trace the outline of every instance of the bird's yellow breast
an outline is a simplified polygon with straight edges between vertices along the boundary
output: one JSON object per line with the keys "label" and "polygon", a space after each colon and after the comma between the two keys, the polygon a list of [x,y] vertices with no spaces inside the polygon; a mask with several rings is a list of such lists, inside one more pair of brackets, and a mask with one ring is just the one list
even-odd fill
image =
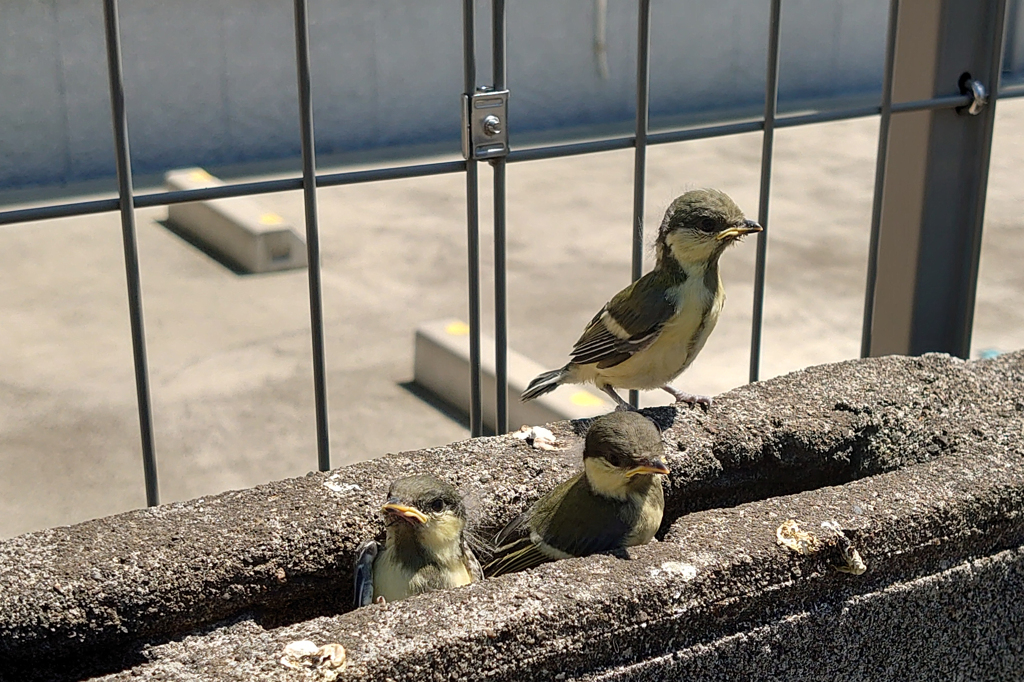
{"label": "bird's yellow breast", "polygon": [[625,546],[636,546],[648,543],[654,536],[660,526],[663,516],[664,506],[658,502],[658,498],[652,495],[645,495],[640,506],[639,516],[633,531],[626,539]]}
{"label": "bird's yellow breast", "polygon": [[442,565],[429,565],[419,570],[410,570],[407,566],[396,560],[396,554],[387,547],[377,558],[374,563],[373,574],[374,599],[382,596],[388,602],[401,600],[410,596],[438,589],[446,589],[470,584],[474,579],[465,562],[461,559],[450,564]]}
{"label": "bird's yellow breast", "polygon": [[388,542],[375,561],[373,569],[374,598],[382,596],[388,601],[396,601],[417,594],[437,589],[446,589],[469,584],[474,580],[467,564],[460,540],[463,527],[463,521],[452,514],[444,514],[421,527],[417,539],[424,555],[431,557],[430,562],[418,568],[411,567],[398,560],[398,555],[393,542]]}
{"label": "bird's yellow breast", "polygon": [[669,294],[677,300],[677,312],[667,321],[657,339],[647,348],[616,366],[601,369],[593,365],[580,367],[581,381],[592,380],[599,386],[604,385],[628,389],[652,389],[664,386],[686,369],[697,356],[715,326],[724,302],[725,295],[719,278],[713,290],[706,287],[703,269],[690,275],[685,282],[669,290]]}

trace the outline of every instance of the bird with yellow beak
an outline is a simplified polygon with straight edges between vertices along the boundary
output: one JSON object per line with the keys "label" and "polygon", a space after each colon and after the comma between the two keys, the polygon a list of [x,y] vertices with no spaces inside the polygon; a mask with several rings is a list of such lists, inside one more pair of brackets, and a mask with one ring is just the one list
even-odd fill
{"label": "bird with yellow beak", "polygon": [[360,547],[355,567],[355,607],[363,606],[381,598],[388,602],[400,600],[417,594],[464,585],[484,578],[479,564],[467,542],[465,507],[459,494],[451,485],[433,476],[424,474],[406,477],[393,481],[382,509],[385,518],[386,538],[382,549],[373,539]]}
{"label": "bird with yellow beak", "polygon": [[614,296],[594,317],[572,349],[570,361],[562,368],[544,373],[535,378],[521,395],[524,402],[546,394],[562,384],[592,383],[611,397],[620,409],[633,409],[614,389],[664,389],[679,402],[710,404],[710,397],[686,393],[668,385],[694,361],[716,324],[726,297],[719,273],[719,260],[725,249],[745,235],[763,230],[756,222],[747,219],[730,197],[717,189],[701,189],[685,193],[673,201],[666,212],[656,239],[656,262],[653,270]]}
{"label": "bird with yellow beak", "polygon": [[583,456],[584,466],[582,471],[544,496],[528,511],[503,529],[494,540],[498,547],[494,559],[484,567],[485,576],[492,577],[526,569],[549,561],[616,550],[649,543],[661,524],[664,508],[662,479],[669,471],[663,459],[664,454],[660,431],[655,424],[638,412],[620,411],[596,418],[586,434]]}

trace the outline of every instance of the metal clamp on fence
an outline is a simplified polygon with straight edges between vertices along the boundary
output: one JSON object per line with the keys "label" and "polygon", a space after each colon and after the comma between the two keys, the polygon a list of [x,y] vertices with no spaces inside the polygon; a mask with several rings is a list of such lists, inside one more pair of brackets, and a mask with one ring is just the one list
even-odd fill
{"label": "metal clamp on fence", "polygon": [[507,117],[509,90],[494,91],[488,90],[469,95],[463,95],[462,148],[464,158],[480,160],[507,156],[509,152]]}

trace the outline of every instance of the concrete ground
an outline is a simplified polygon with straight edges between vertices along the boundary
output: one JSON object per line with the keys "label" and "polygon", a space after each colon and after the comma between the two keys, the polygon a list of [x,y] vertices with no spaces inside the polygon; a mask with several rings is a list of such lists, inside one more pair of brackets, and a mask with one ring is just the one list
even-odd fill
{"label": "concrete ground", "polygon": [[[118,215],[113,213],[0,228],[0,538],[138,507],[145,503]],[[250,276],[236,274],[163,227],[165,207],[137,212],[161,499],[182,500],[305,473],[316,468],[306,271]],[[320,190],[319,197],[333,466],[392,452],[451,442],[469,435],[462,416],[440,409],[410,386],[414,329],[425,320],[466,316],[464,178],[456,175]],[[783,130],[777,133],[770,224],[762,377],[858,355],[877,128],[876,118]],[[560,365],[587,320],[629,278],[632,151],[512,165],[508,172],[509,343],[517,350],[549,367]],[[1000,102],[993,154],[972,355],[1024,346],[1024,287],[1024,185],[1018,178],[1024,154],[1024,101]],[[691,187],[714,186],[729,192],[750,215],[756,215],[760,140],[759,134],[652,147],[648,155],[648,223],[654,227],[671,198]],[[730,300],[704,352],[677,384],[688,391],[716,394],[747,382],[754,244],[750,239],[724,256],[722,269]],[[300,226],[304,217],[301,192],[262,196],[265,207]],[[489,225],[489,171],[481,172],[483,226]],[[484,327],[492,328],[491,281],[484,281]],[[490,234],[484,234],[484,274],[491,272]],[[652,393],[645,404],[664,400]]]}

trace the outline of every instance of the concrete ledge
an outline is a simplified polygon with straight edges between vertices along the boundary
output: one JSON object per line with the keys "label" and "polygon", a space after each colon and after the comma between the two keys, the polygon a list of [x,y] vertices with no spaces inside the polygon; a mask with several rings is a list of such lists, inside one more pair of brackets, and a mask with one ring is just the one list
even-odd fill
{"label": "concrete ledge", "polygon": [[[620,680],[733,680],[742,679],[859,680],[1014,679],[1024,650],[1024,604],[1010,597],[1024,588],[1024,464],[997,457],[971,455],[956,462],[933,462],[842,486],[693,514],[674,523],[664,541],[630,551],[629,560],[605,555],[553,564],[453,591],[267,631],[249,618],[207,635],[198,635],[149,649],[148,662],[104,680],[186,679],[185,674],[221,680],[291,680],[292,672],[276,663],[286,645],[300,639],[344,645],[350,663],[338,680],[401,680],[446,679],[528,680],[587,679]],[[792,517],[817,530],[822,520],[838,522],[868,564],[868,573],[858,576],[838,572],[830,553],[802,557],[776,544],[777,525]],[[961,466],[980,475],[965,482]]]}
{"label": "concrete ledge", "polygon": [[[248,273],[259,273],[306,267],[307,262],[305,241],[292,226],[288,225],[281,216],[262,208],[257,200],[249,197],[235,197],[205,201],[172,204],[168,206],[168,221],[173,228],[231,265]],[[164,183],[168,190],[186,190],[222,186],[222,182],[201,168],[189,168],[167,172]]]}
{"label": "concrete ledge", "polygon": [[[630,552],[630,560],[605,555],[566,561],[460,589],[342,614],[350,598],[351,563],[358,543],[382,530],[376,510],[391,479],[415,471],[438,471],[468,494],[481,533],[486,535],[578,468],[581,421],[550,425],[566,449],[543,453],[508,435],[359,463],[341,470],[30,534],[0,544],[0,678],[75,679],[108,671],[114,679],[293,679],[278,661],[284,645],[296,639],[343,643],[351,661],[340,679],[536,679],[609,675],[616,679],[656,679],[667,670],[696,670],[719,654],[740,663],[757,658],[751,648],[790,632],[796,679],[824,679],[837,674],[843,658],[807,659],[808,651],[833,652],[824,638],[851,637],[864,660],[881,660],[884,646],[892,670],[921,670],[896,679],[933,679],[941,665],[975,672],[970,679],[995,679],[1024,644],[1024,604],[1008,599],[998,611],[980,598],[999,585],[1020,590],[1020,555],[1009,551],[1024,544],[1024,419],[1024,352],[969,364],[942,356],[871,359],[818,367],[723,394],[709,412],[668,407],[646,411],[664,426],[671,468],[662,541]],[[861,577],[836,572],[834,552],[800,556],[775,544],[775,530],[788,517],[819,533],[822,520],[838,523],[869,567]],[[952,622],[936,621],[934,604],[978,618],[974,639],[951,636]],[[877,604],[873,630],[845,615],[865,604]],[[814,628],[824,613],[835,613],[837,635]],[[760,677],[757,668],[739,668],[732,677]],[[893,652],[903,632],[915,649]],[[939,599],[926,596],[942,584],[951,586]],[[922,609],[904,617],[899,610],[912,602]]]}
{"label": "concrete ledge", "polygon": [[[470,401],[469,326],[460,320],[448,319],[423,324],[417,329],[415,339],[414,381],[452,405],[468,413]],[[539,425],[558,420],[589,418],[612,411],[615,407],[607,397],[591,387],[579,386],[567,387],[526,403],[519,396],[533,378],[547,369],[510,348],[507,355],[509,427],[514,430],[521,425]],[[484,424],[494,430],[496,392],[494,338],[481,334],[481,383]]]}

